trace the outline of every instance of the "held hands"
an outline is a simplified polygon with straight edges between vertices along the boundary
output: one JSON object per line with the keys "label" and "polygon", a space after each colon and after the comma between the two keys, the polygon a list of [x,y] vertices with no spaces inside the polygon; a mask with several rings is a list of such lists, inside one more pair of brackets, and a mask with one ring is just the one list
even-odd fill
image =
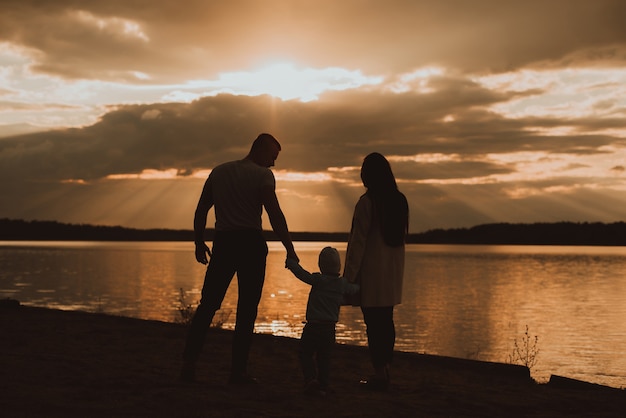
{"label": "held hands", "polygon": [[211,252],[208,246],[203,242],[199,243],[195,243],[195,255],[196,259],[199,263],[207,265],[208,261],[207,254],[209,258],[210,256],[211,258]]}
{"label": "held hands", "polygon": [[287,268],[289,268],[289,262],[291,261],[295,261],[295,264],[299,263],[299,258],[293,249],[289,249],[291,250],[287,250],[287,254],[285,266]]}
{"label": "held hands", "polygon": [[285,267],[290,270],[292,270],[299,265],[299,261],[293,258],[287,258],[285,263]]}
{"label": "held hands", "polygon": [[289,249],[288,251],[287,249],[287,260],[292,259],[298,261],[296,262],[300,262],[300,259],[296,253],[297,252],[293,249]]}

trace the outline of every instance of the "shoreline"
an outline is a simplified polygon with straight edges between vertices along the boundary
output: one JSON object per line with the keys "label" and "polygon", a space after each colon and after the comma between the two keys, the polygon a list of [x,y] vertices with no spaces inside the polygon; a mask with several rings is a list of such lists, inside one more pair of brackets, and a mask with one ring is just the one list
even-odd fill
{"label": "shoreline", "polygon": [[334,350],[331,383],[334,393],[325,398],[311,398],[302,393],[302,379],[297,357],[298,339],[255,333],[250,360],[250,371],[262,384],[244,390],[226,385],[229,369],[231,331],[212,328],[198,366],[199,383],[191,385],[177,382],[186,325],[77,311],[67,311],[23,306],[18,304],[3,303],[0,307],[0,331],[3,336],[0,354],[4,364],[0,369],[0,412],[10,412],[9,416],[149,416],[153,417],[248,416],[286,417],[291,416],[466,416],[484,417],[516,416],[572,416],[621,417],[626,406],[626,394],[624,390],[556,376],[546,383],[537,383],[530,376],[528,368],[522,366],[404,352],[396,352],[392,369],[392,383],[389,393],[365,392],[358,384],[359,379],[368,376],[371,371],[366,347],[339,344]]}

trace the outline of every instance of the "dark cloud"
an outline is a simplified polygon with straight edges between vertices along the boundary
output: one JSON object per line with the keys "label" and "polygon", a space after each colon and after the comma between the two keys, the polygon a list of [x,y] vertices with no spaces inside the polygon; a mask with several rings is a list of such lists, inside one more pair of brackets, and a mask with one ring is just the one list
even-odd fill
{"label": "dark cloud", "polygon": [[18,124],[2,125],[2,131],[0,134],[0,138],[5,137],[17,136],[22,134],[46,131],[47,130],[30,124],[24,123],[16,123]]}
{"label": "dark cloud", "polygon": [[427,163],[403,162],[395,162],[393,167],[395,176],[400,179],[405,180],[422,180],[467,179],[492,175],[495,174],[509,174],[515,172],[514,167],[509,167],[492,163],[477,161],[447,161],[443,162]]}
{"label": "dark cloud", "polygon": [[[251,141],[261,132],[271,132],[284,144],[284,150],[278,162],[278,168],[300,171],[322,171],[330,167],[359,166],[363,156],[374,150],[390,156],[411,156],[424,153],[459,154],[466,160],[464,165],[432,164],[422,173],[460,173],[465,169],[468,176],[486,175],[510,169],[477,162],[484,154],[523,151],[539,151],[578,154],[595,154],[603,151],[601,147],[613,144],[623,145],[623,138],[588,133],[605,128],[626,128],[623,118],[563,120],[544,118],[507,119],[486,109],[491,105],[508,100],[519,93],[495,93],[468,82],[455,79],[440,79],[432,84],[432,92],[425,94],[410,92],[404,94],[354,91],[328,93],[318,101],[304,103],[296,100],[284,101],[266,96],[253,97],[226,95],[205,98],[189,103],[173,103],[121,106],[102,116],[99,122],[91,126],[0,139],[0,175],[5,178],[61,180],[66,179],[94,180],[113,174],[139,173],[145,169],[165,170],[174,168],[186,173],[213,167],[220,162],[245,156]],[[546,137],[527,128],[555,128],[563,125],[576,128],[581,134]],[[448,114],[455,118],[447,123],[443,121]]]}
{"label": "dark cloud", "polygon": [[532,65],[547,65],[573,66],[598,62],[623,65],[626,60],[626,25],[622,24],[626,11],[626,4],[619,0],[535,0],[523,2],[492,0],[471,1],[397,0],[364,4],[358,0],[335,1],[295,2],[286,0],[209,2],[199,0],[187,1],[182,5],[168,1],[116,0],[87,2],[74,0],[4,0],[0,23],[0,39],[29,49],[37,61],[36,70],[69,78],[93,78],[113,80],[133,79],[132,71],[149,73],[155,81],[173,80],[177,77],[212,79],[220,72],[256,67],[271,59],[290,59],[304,66],[324,67],[335,66],[361,70],[368,74],[393,74],[407,72],[426,65],[439,65],[465,72],[505,71]]}

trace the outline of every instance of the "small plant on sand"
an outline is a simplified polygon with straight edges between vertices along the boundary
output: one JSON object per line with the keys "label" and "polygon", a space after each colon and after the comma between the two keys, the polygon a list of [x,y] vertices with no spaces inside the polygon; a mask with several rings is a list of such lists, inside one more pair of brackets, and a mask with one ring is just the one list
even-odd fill
{"label": "small plant on sand", "polygon": [[211,326],[211,327],[216,328],[223,328],[224,325],[228,319],[231,313],[231,311],[227,310],[229,311],[218,310],[215,315],[212,321]]}
{"label": "small plant on sand", "polygon": [[94,312],[100,314],[101,314],[105,313],[104,306],[104,305],[100,296],[99,298],[98,296]]}
{"label": "small plant on sand", "polygon": [[186,299],[186,294],[184,290],[180,287],[179,296],[179,305],[177,309],[180,315],[176,322],[186,324],[190,324],[193,317],[196,309],[193,305],[188,303]]}
{"label": "small plant on sand", "polygon": [[481,356],[481,349],[480,345],[476,344],[475,346],[475,350],[473,351],[468,351],[465,356],[465,358],[475,360],[479,360]]}
{"label": "small plant on sand", "polygon": [[528,325],[526,325],[525,333],[520,342],[515,337],[514,343],[514,347],[511,354],[508,355],[508,364],[519,364],[525,366],[529,369],[532,369],[536,364],[539,352],[538,343],[538,336],[531,337],[529,332]]}
{"label": "small plant on sand", "polygon": [[[188,325],[190,324],[194,316],[198,304],[197,302],[195,306],[187,302],[186,295],[185,291],[180,287],[179,296],[179,305],[177,309],[180,315],[175,322]],[[222,328],[230,316],[231,311],[218,310],[216,313],[210,326],[213,328]]]}

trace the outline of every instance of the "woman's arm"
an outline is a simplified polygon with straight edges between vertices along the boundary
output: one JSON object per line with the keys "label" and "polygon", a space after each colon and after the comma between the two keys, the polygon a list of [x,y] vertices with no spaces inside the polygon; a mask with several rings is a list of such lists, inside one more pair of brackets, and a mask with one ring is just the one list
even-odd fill
{"label": "woman's arm", "polygon": [[366,243],[372,221],[372,213],[373,209],[371,200],[367,195],[363,195],[356,204],[352,222],[351,230],[348,243],[344,272],[343,276],[350,282],[355,282],[356,278],[361,266],[365,251]]}

